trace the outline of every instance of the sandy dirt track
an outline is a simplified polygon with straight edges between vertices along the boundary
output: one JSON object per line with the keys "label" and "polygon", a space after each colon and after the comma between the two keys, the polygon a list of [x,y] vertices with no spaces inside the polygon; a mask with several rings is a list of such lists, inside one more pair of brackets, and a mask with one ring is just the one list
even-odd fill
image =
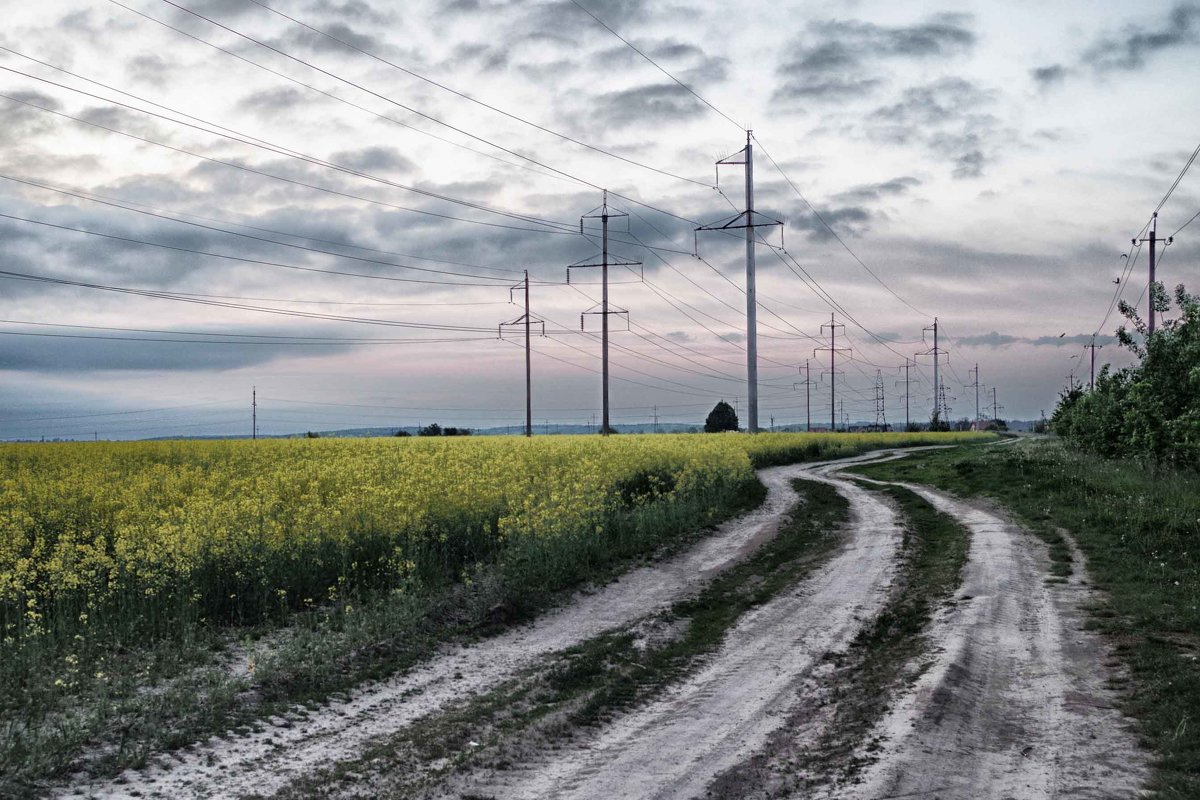
{"label": "sandy dirt track", "polygon": [[972,542],[957,605],[942,611],[931,630],[936,659],[908,694],[899,700],[877,729],[885,738],[884,749],[860,786],[837,791],[833,796],[847,798],[935,797],[946,800],[1136,797],[1149,775],[1145,754],[1139,751],[1129,723],[1114,706],[1116,699],[1106,684],[1106,663],[1111,659],[1098,635],[1085,630],[1082,606],[1090,593],[1079,553],[1068,585],[1046,584],[1049,562],[1045,546],[995,512],[922,487],[908,486],[941,511],[955,517],[972,531]]}
{"label": "sandy dirt track", "polygon": [[[299,720],[267,720],[263,732],[212,739],[190,749],[154,758],[145,769],[125,771],[117,780],[64,786],[53,794],[57,797],[125,797],[225,798],[248,794],[267,795],[320,768],[360,754],[369,741],[392,733],[458,699],[485,691],[543,657],[667,607],[742,558],[775,533],[797,497],[789,482],[821,466],[801,464],[759,470],[759,476],[768,489],[766,500],[757,510],[724,524],[687,551],[663,562],[634,570],[594,592],[577,596],[570,604],[527,625],[466,647],[448,649],[427,663],[391,679],[359,688],[349,701],[331,703]],[[868,454],[851,460],[859,461],[877,454]]]}
{"label": "sandy dirt track", "polygon": [[878,495],[832,474],[841,464],[809,467],[804,477],[829,483],[850,501],[852,518],[847,543],[830,561],[797,586],[742,617],[712,660],[696,675],[669,691],[665,697],[620,719],[582,746],[556,750],[541,762],[486,777],[481,783],[459,788],[453,793],[502,798],[688,798],[700,795],[715,775],[747,758],[779,727],[798,690],[829,651],[844,648],[858,631],[884,605],[902,538],[895,510]]}

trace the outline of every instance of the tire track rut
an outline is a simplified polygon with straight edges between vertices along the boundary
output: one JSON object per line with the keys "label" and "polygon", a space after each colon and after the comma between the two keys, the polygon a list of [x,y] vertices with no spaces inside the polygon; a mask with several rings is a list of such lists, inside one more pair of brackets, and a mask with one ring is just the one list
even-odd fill
{"label": "tire track rut", "polygon": [[992,511],[925,487],[902,484],[970,529],[973,537],[958,604],[943,611],[932,626],[933,664],[879,724],[876,733],[887,740],[875,763],[863,774],[863,784],[832,794],[839,798],[939,797],[943,800],[1074,798],[1124,798],[1137,796],[1149,777],[1146,755],[1138,749],[1129,721],[1119,711],[1103,665],[1112,659],[1098,634],[1086,630],[1083,606],[1089,595],[1082,557],[1076,550],[1073,577],[1067,585],[1047,583],[1049,561],[1045,547],[1018,526]]}

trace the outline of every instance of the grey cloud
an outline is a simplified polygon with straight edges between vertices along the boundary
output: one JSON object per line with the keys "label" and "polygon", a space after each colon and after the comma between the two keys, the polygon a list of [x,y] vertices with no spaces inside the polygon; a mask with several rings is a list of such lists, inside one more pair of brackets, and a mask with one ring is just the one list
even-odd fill
{"label": "grey cloud", "polygon": [[1047,88],[1062,83],[1065,79],[1068,73],[1067,68],[1061,64],[1055,64],[1047,66],[1030,69],[1030,73],[1035,82],[1042,88]]}
{"label": "grey cloud", "polygon": [[192,0],[186,5],[192,10],[199,14],[214,18],[223,18],[238,17],[256,11],[262,12],[261,8],[243,0]]}
{"label": "grey cloud", "polygon": [[144,53],[131,58],[126,65],[126,70],[131,80],[152,85],[158,87],[163,87],[176,70],[177,66],[155,53]]}
{"label": "grey cloud", "polygon": [[301,106],[305,106],[322,101],[311,93],[294,87],[278,87],[253,92],[238,100],[236,105],[239,110],[249,112],[261,117],[268,117],[281,113],[293,111]]}
{"label": "grey cloud", "polygon": [[932,83],[905,89],[899,102],[878,109],[872,114],[876,119],[907,127],[936,125],[965,116],[989,102],[994,95],[961,78],[943,78]]}
{"label": "grey cloud", "polygon": [[[998,348],[1016,344],[1060,347],[1065,346],[1076,347],[1092,343],[1093,338],[1092,334],[1079,334],[1067,336],[1051,335],[1036,337],[1014,336],[993,331],[986,334],[961,337],[955,337],[952,341],[961,346]],[[1101,346],[1117,343],[1116,338],[1109,336],[1097,336],[1094,341]]]}
{"label": "grey cloud", "polygon": [[[869,229],[869,224],[873,218],[870,210],[862,206],[843,206],[823,209],[819,209],[821,217],[833,230],[843,237],[847,235],[855,236],[860,235]],[[805,209],[787,219],[788,234],[793,236],[795,232],[802,232],[809,241],[816,242],[832,241],[834,236],[814,214]]]}
{"label": "grey cloud", "polygon": [[[340,42],[377,55],[383,55],[391,50],[384,40],[371,34],[362,32],[343,22],[337,22],[320,26],[329,36],[305,28],[295,27],[289,28],[283,36],[270,42],[274,46],[287,52],[293,52],[297,50],[343,55],[353,52]],[[329,37],[335,37],[339,42]]]}
{"label": "grey cloud", "polygon": [[602,94],[595,98],[592,107],[592,117],[595,125],[625,126],[632,123],[651,124],[676,121],[693,117],[701,113],[702,107],[696,98],[676,84],[660,83]]}
{"label": "grey cloud", "polygon": [[1161,51],[1200,44],[1200,5],[1192,3],[1179,3],[1172,9],[1167,18],[1158,27],[1151,29],[1131,24],[1122,33],[1103,36],[1084,52],[1082,62],[1100,72],[1118,70],[1136,70],[1144,66],[1148,58]]}
{"label": "grey cloud", "polygon": [[994,158],[994,152],[1016,138],[1016,133],[1002,126],[996,118],[983,110],[994,101],[995,94],[961,78],[944,78],[928,84],[904,89],[898,102],[879,108],[869,116],[868,135],[877,140],[895,144],[922,144],[934,154],[951,165],[953,176],[960,179],[979,177],[985,168]]}
{"label": "grey cloud", "polygon": [[[40,372],[159,371],[199,371],[226,370],[267,363],[282,357],[345,352],[354,348],[352,344],[299,347],[277,343],[249,344],[213,344],[201,337],[178,337],[201,340],[186,344],[134,341],[114,337],[153,337],[153,334],[106,332],[69,329],[28,329],[24,332],[58,334],[53,336],[0,335],[0,369]],[[110,341],[71,337],[91,335],[114,338]],[[249,330],[250,335],[270,335]],[[292,328],[290,336],[298,335]]]}
{"label": "grey cloud", "polygon": [[[0,143],[12,147],[23,145],[38,135],[47,133],[60,125],[60,120],[52,114],[40,109],[59,110],[62,105],[52,97],[36,91],[14,91],[7,93],[17,102],[5,101],[3,106],[6,110],[4,125],[0,127]],[[18,159],[24,163],[26,157],[22,156]]]}
{"label": "grey cloud", "polygon": [[340,2],[333,0],[316,0],[308,5],[309,12],[325,15],[343,20],[352,19],[356,21],[377,24],[387,21],[390,17],[362,0],[347,0]]}
{"label": "grey cloud", "polygon": [[331,157],[331,162],[363,172],[371,173],[388,172],[401,172],[408,173],[416,171],[416,165],[394,148],[378,146],[334,153]]}
{"label": "grey cloud", "polygon": [[[76,115],[89,124],[128,133],[161,142],[170,141],[170,134],[165,126],[159,124],[151,117],[137,112],[114,106],[89,107]],[[98,135],[109,136],[109,132],[90,129]]]}
{"label": "grey cloud", "polygon": [[984,167],[990,162],[990,158],[985,154],[983,138],[975,131],[955,134],[939,134],[929,139],[929,145],[932,150],[947,160],[952,166],[952,175],[956,178],[973,178],[982,176]]}
{"label": "grey cloud", "polygon": [[840,202],[866,202],[877,201],[886,197],[907,194],[912,188],[921,185],[922,181],[914,177],[908,176],[902,176],[883,182],[857,186],[835,195],[834,199]]}
{"label": "grey cloud", "polygon": [[775,91],[775,100],[835,100],[868,95],[884,83],[882,62],[893,59],[922,59],[951,57],[970,50],[977,38],[967,26],[967,20],[959,16],[947,16],[939,20],[908,26],[883,26],[868,22],[836,20],[809,23],[805,34],[795,41],[777,71],[780,82]]}

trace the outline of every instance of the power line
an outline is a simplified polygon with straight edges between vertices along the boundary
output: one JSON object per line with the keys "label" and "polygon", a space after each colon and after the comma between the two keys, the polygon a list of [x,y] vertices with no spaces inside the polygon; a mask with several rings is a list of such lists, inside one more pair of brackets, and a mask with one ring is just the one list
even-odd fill
{"label": "power line", "polygon": [[[166,329],[155,329],[43,322],[22,320],[0,319],[0,324],[8,324],[32,326],[135,333],[145,333],[188,337],[217,336],[239,341],[207,341],[202,343],[267,344],[271,345],[297,343],[304,344],[330,344],[334,345],[380,343],[388,344],[445,341],[475,341],[490,340],[496,337],[475,337],[439,340],[425,339],[396,339],[304,336],[277,334],[259,334],[227,333],[216,331],[193,331]],[[168,340],[164,339],[135,339],[133,340],[193,342],[191,339]],[[6,331],[7,335],[39,335],[32,333]],[[73,337],[78,338],[117,338],[113,337]],[[244,341],[240,340],[279,340],[275,341]]]}
{"label": "power line", "polygon": [[690,87],[682,82],[653,59],[619,34],[612,28],[577,0],[571,0],[572,3],[583,11],[606,30],[682,88],[688,92],[710,109],[728,121],[740,130],[744,130],[744,126],[737,122],[720,110]]}
{"label": "power line", "polygon": [[[450,124],[394,100],[251,37],[168,0],[161,1],[244,39],[391,104],[509,154],[550,171],[550,176],[570,180],[599,191],[603,188],[590,181],[544,163]],[[482,152],[379,113],[286,75],[180,29],[149,16],[116,0],[108,1],[153,22],[284,79],[335,100],[352,106],[367,113],[456,147],[460,147],[511,166],[518,166],[494,155]],[[611,195],[667,216],[690,222],[681,216],[623,194],[610,190]]]}
{"label": "power line", "polygon": [[503,116],[574,144],[604,155],[659,174],[711,189],[709,184],[679,175],[663,169],[652,166],[588,143],[536,123],[467,94],[378,55],[319,28],[313,26],[257,0],[247,0],[308,30],[318,34],[401,72]]}
{"label": "power line", "polygon": [[1197,211],[1191,218],[1177,229],[1169,238],[1173,238],[1179,234],[1179,232],[1188,227],[1193,222],[1198,218],[1200,218],[1200,211]]}
{"label": "power line", "polygon": [[[385,185],[504,217],[545,226],[547,233],[574,234],[574,228],[568,224],[490,208],[484,205],[409,186],[317,158],[238,135],[227,134],[133,106],[44,78],[0,65],[1,70],[25,77],[122,108],[230,140],[325,168],[373,181]],[[83,124],[217,164],[308,188],[387,206],[402,211],[461,222],[516,230],[539,231],[529,228],[493,223],[376,201],[263,171],[240,164],[204,155],[160,142],[7,95],[0,94],[5,99]],[[219,127],[212,123],[204,124]],[[170,108],[175,113],[183,114]]]}
{"label": "power line", "polygon": [[430,324],[326,314],[248,305],[174,294],[169,292],[129,288],[13,271],[0,270],[1,277],[125,294],[216,307],[308,319],[429,330],[467,332],[493,332],[492,328]]}
{"label": "power line", "polygon": [[[502,284],[440,281],[406,278],[385,275],[351,272],[295,265],[212,252],[95,231],[7,214],[0,214],[1,218],[132,244],[151,247],[262,266],[268,266],[313,273],[326,274],[396,282],[457,286],[470,286],[496,288]],[[503,279],[484,276],[488,280],[501,280]]]}
{"label": "power line", "polygon": [[512,279],[507,278],[422,267],[341,253],[272,239],[191,221],[156,212],[125,205],[118,202],[100,199],[53,186],[2,174],[0,178],[54,192],[103,205],[118,208],[151,217],[228,235],[309,252],[373,264],[393,267],[428,273],[506,282]]}
{"label": "power line", "polygon": [[825,228],[851,257],[860,266],[885,289],[903,304],[923,317],[931,316],[915,306],[896,292],[873,271],[847,244],[828,223],[816,208],[811,204],[781,167],[760,142],[756,135],[753,139],[758,142],[763,153],[768,159],[793,191],[804,203]]}
{"label": "power line", "polygon": [[1166,203],[1200,154],[1200,143],[1198,143],[1183,167],[1153,212],[1158,213]]}

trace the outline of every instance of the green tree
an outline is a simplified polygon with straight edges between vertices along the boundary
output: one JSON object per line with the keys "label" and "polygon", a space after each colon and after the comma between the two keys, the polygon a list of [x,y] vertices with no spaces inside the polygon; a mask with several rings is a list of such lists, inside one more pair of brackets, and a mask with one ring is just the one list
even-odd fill
{"label": "green tree", "polygon": [[739,426],[738,418],[736,412],[729,404],[722,400],[716,404],[706,419],[704,429],[705,433],[714,433],[728,431],[737,431]]}

